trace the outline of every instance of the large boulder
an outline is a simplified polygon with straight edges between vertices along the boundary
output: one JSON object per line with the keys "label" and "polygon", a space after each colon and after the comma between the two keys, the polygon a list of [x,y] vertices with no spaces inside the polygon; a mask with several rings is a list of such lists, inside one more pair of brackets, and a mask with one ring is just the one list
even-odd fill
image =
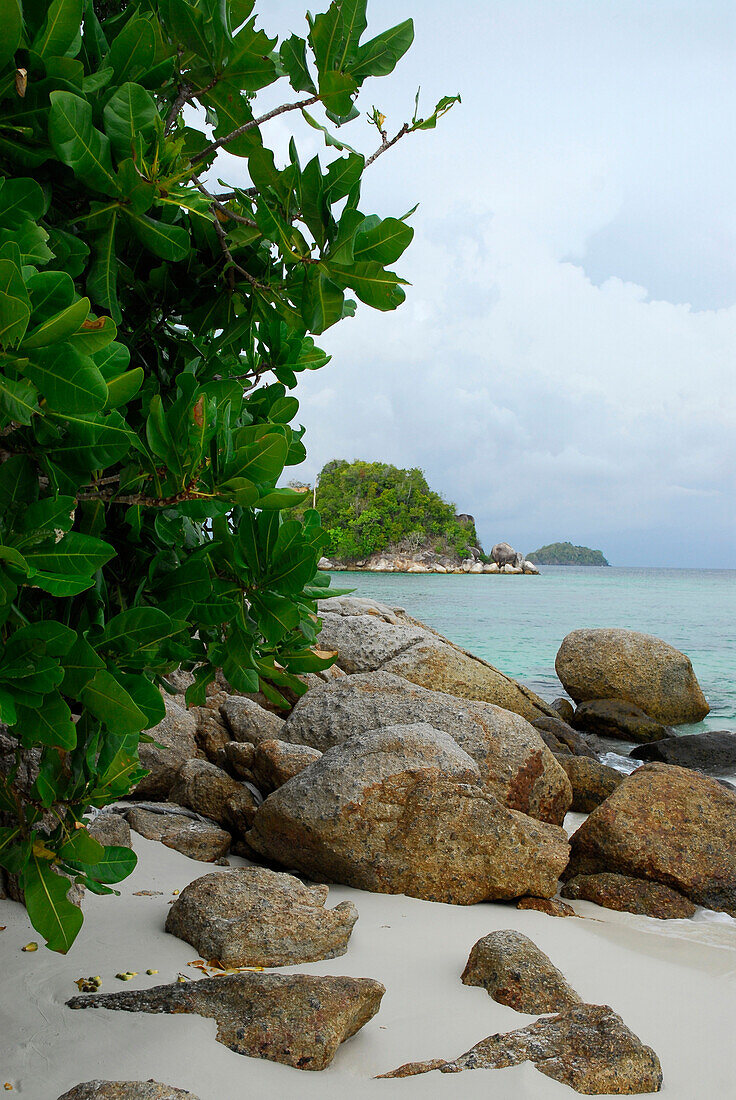
{"label": "large boulder", "polygon": [[645,761],[656,761],[715,774],[733,772],[736,768],[736,732],[728,730],[709,730],[698,734],[668,737],[655,743],[636,747],[629,755],[633,758]]}
{"label": "large boulder", "polygon": [[708,777],[669,765],[653,763],[638,768],[588,817],[571,839],[572,855],[564,878],[608,872],[659,882],[676,890],[698,904],[736,916],[736,793]]}
{"label": "large boulder", "polygon": [[175,783],[170,790],[170,801],[186,807],[214,821],[219,825],[225,827],[230,823],[228,804],[231,799],[242,792],[244,786],[224,771],[208,761],[200,760],[191,760],[180,769]]}
{"label": "large boulder", "polygon": [[402,609],[393,609],[374,601],[352,597],[334,597],[320,602],[322,625],[319,644],[322,649],[337,652],[337,663],[347,674],[382,670],[394,673],[417,684],[467,699],[482,700],[515,712],[530,720],[553,713],[550,707],[533,692],[483,660],[455,645],[441,635],[407,615]]}
{"label": "large boulder", "polygon": [[321,885],[307,886],[293,875],[252,867],[209,874],[190,883],[175,900],[167,916],[166,931],[192,944],[204,959],[217,959],[226,967],[259,966],[270,967],[291,965],[344,955],[359,912],[351,902],[342,902],[333,909],[324,908],[329,888]]}
{"label": "large boulder", "polygon": [[246,840],[252,849],[288,867],[295,867],[316,880],[333,881],[376,892],[406,894],[430,900],[459,904],[531,894],[551,897],[569,854],[564,830],[504,807],[481,783],[477,765],[448,734],[422,723],[358,733],[327,751],[321,758],[268,797],[259,809]]}
{"label": "large boulder", "polygon": [[521,1012],[532,1014],[560,1012],[574,1004],[581,1003],[581,999],[562,974],[536,944],[525,935],[514,930],[507,929],[492,932],[478,940],[471,950],[462,978],[463,984],[483,987],[495,1001]]}
{"label": "large boulder", "polygon": [[576,1004],[555,1016],[546,1017],[515,1031],[488,1036],[454,1061],[446,1062],[436,1059],[429,1062],[408,1064],[382,1077],[402,1077],[437,1070],[448,1074],[469,1070],[504,1068],[530,1060],[541,1073],[584,1094],[626,1095],[659,1092],[662,1082],[662,1070],[657,1055],[638,1038],[608,1005]]}
{"label": "large boulder", "polygon": [[113,846],[130,847],[131,839],[130,827],[124,816],[119,813],[108,811],[100,811],[88,825],[88,832],[98,843],[104,846]]}
{"label": "large boulder", "polygon": [[533,721],[533,725],[539,732],[546,744],[555,752],[566,750],[574,755],[595,758],[596,754],[584,736],[561,718],[544,717]]}
{"label": "large boulder", "polygon": [[611,873],[605,872],[599,874],[575,876],[566,883],[561,892],[565,898],[589,901],[609,909],[653,917],[659,919],[680,919],[692,917],[696,910],[694,903],[669,887],[657,882],[651,882]]}
{"label": "large boulder", "polygon": [[330,1064],[341,1042],[353,1035],[377,1013],[386,987],[369,978],[298,974],[282,975],[249,972],[116,993],[76,996],[66,1003],[70,1009],[102,1008],[131,1012],[183,1014],[192,1013],[217,1021],[217,1040],[235,1053],[271,1060],[305,1070],[323,1070]]}
{"label": "large boulder", "polygon": [[193,1093],[153,1081],[113,1081],[93,1080],[78,1085],[63,1094],[57,1100],[199,1100]]}
{"label": "large boulder", "polygon": [[158,813],[139,806],[131,808],[127,815],[127,821],[130,827],[146,839],[154,840],[193,859],[204,862],[213,862],[225,856],[231,845],[231,834],[220,827],[213,821],[178,813],[176,805],[164,803],[162,806],[170,807],[173,812]]}
{"label": "large boulder", "polygon": [[136,798],[166,800],[181,768],[188,760],[202,756],[196,740],[197,720],[192,713],[169,696],[164,696],[166,715],[160,723],[148,732],[154,738],[154,743],[142,743],[139,747],[139,757],[142,766],[148,769],[149,774],[139,781],[131,793]]}
{"label": "large boulder", "polygon": [[278,740],[261,741],[256,747],[252,764],[252,772],[255,783],[261,792],[267,794],[281,786],[320,758],[321,751],[305,745],[298,745]]}
{"label": "large boulder", "polygon": [[567,774],[571,784],[573,797],[571,811],[589,813],[602,803],[624,781],[625,774],[586,756],[573,756],[569,754],[556,756],[559,764]]}
{"label": "large boulder", "polygon": [[228,696],[221,706],[221,714],[231,733],[231,739],[236,741],[256,744],[263,740],[276,739],[280,737],[284,721],[281,717],[266,709],[248,696]]}
{"label": "large boulder", "polygon": [[524,558],[522,554],[518,552],[507,542],[501,542],[494,545],[491,552],[491,556],[494,562],[500,566],[508,565],[513,566],[522,566],[524,562]]}
{"label": "large boulder", "polygon": [[578,704],[589,700],[614,699],[629,702],[639,707],[650,717],[669,724],[698,722],[710,711],[696,678],[689,658],[667,643],[652,635],[621,628],[577,629],[566,636],[557,654],[555,670],[567,692]]}
{"label": "large boulder", "polygon": [[537,732],[519,715],[487,703],[460,700],[453,696],[417,686],[400,677],[384,672],[348,676],[306,694],[296,705],[283,730],[282,738],[294,744],[309,745],[322,751],[341,743],[354,734],[396,725],[423,723],[448,733],[478,766],[483,784],[506,806],[542,820],[561,823],[571,803],[572,795],[568,780]]}
{"label": "large boulder", "polygon": [[639,707],[633,704],[614,699],[600,699],[579,703],[572,720],[573,725],[580,730],[600,736],[642,743],[659,741],[672,733],[671,728],[650,717]]}

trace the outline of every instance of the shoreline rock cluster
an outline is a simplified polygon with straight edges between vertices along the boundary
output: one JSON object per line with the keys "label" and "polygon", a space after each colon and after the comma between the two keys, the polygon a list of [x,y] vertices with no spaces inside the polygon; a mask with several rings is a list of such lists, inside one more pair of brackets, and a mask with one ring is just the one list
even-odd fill
{"label": "shoreline rock cluster", "polygon": [[506,542],[493,546],[490,561],[483,561],[479,551],[473,548],[473,556],[457,561],[445,555],[438,555],[429,550],[422,550],[411,553],[399,553],[381,552],[364,559],[348,563],[324,557],[320,559],[318,567],[324,571],[353,571],[426,574],[540,575],[536,564],[515,550]]}
{"label": "shoreline rock cluster", "polygon": [[[276,714],[263,698],[235,694],[220,680],[203,708],[187,713],[178,697],[167,699],[167,716],[140,753],[149,772],[130,799],[98,815],[91,828],[114,836],[129,828],[202,861],[225,864],[228,850],[251,860],[253,867],[212,870],[188,885],[167,911],[166,928],[226,971],[219,977],[131,992],[74,997],[69,1007],[152,1012],[193,1012],[216,1019],[219,1041],[240,1053],[317,1071],[329,1064],[339,1046],[377,1013],[385,987],[370,978],[241,972],[243,967],[278,967],[346,955],[359,912],[349,901],[328,908],[329,882],[464,906],[494,899],[564,917],[576,912],[558,896],[661,919],[688,919],[700,904],[736,916],[736,791],[702,772],[653,759],[626,776],[600,761],[611,741],[637,741],[642,751],[679,741],[670,727],[708,710],[688,659],[661,641],[629,631],[575,631],[563,641],[556,667],[570,698],[548,703],[397,608],[353,597],[334,597],[322,602],[320,647],[336,653],[333,668],[304,678],[307,690],[286,715]],[[543,1018],[515,1031],[486,1038],[458,1058],[402,1066],[385,1077],[499,1067],[530,1059],[539,1070],[583,1092],[657,1092],[662,1080],[658,1061],[609,1006],[585,1003],[532,942],[508,931],[483,937],[472,951],[462,981],[485,986],[495,1000]],[[561,825],[569,809],[589,814],[569,841]]]}

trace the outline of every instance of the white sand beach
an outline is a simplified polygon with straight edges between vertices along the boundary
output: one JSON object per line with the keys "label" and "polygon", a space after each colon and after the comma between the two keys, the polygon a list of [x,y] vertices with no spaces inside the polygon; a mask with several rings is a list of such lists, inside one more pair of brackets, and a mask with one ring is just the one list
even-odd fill
{"label": "white sand beach", "polygon": [[[494,1002],[483,989],[463,986],[459,977],[475,940],[495,929],[514,928],[525,933],[550,957],[586,1001],[611,1005],[638,1036],[659,1054],[664,1076],[662,1095],[670,1100],[736,1097],[732,1063],[733,1022],[736,1017],[736,920],[700,911],[693,920],[662,921],[606,910],[585,902],[573,903],[582,919],[553,917],[499,903],[459,907],[332,886],[328,906],[352,899],[361,914],[344,957],[281,970],[377,978],[387,987],[379,1014],[339,1050],[331,1067],[321,1073],[300,1071],[278,1064],[237,1055],[215,1041],[215,1022],[190,1015],[150,1015],[108,1011],[72,1012],[64,1003],[77,992],[76,978],[101,975],[103,992],[152,986],[175,980],[179,971],[196,979],[200,972],[187,965],[197,957],[195,949],[162,930],[173,892],[214,868],[133,834],[140,864],[115,899],[86,896],[84,929],[66,958],[46,951],[22,952],[20,947],[37,938],[21,905],[0,900],[2,979],[0,987],[0,1081],[26,1100],[54,1100],[73,1085],[93,1078],[129,1080],[153,1079],[193,1091],[201,1100],[234,1100],[241,1097],[286,1098],[478,1098],[492,1095],[511,1100],[570,1098],[573,1090],[542,1075],[529,1063],[506,1069],[373,1081],[373,1077],[408,1061],[457,1056],[485,1036],[523,1026],[535,1019]],[[126,984],[114,976],[125,969],[140,973]],[[581,815],[570,815],[569,825],[577,825]]]}

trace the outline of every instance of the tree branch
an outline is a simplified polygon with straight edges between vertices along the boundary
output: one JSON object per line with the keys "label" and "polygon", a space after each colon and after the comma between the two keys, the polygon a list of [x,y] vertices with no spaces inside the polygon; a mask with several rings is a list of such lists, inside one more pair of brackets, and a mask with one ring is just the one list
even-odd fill
{"label": "tree branch", "polygon": [[405,123],[391,140],[384,139],[381,145],[365,162],[365,169],[369,166],[381,155],[400,140],[406,134],[410,131],[410,127],[409,123]]}
{"label": "tree branch", "polygon": [[197,189],[206,197],[210,200],[215,210],[221,212],[236,223],[246,225],[253,228],[257,228],[257,224],[253,219],[242,216],[232,211],[227,207],[215,196],[208,192],[202,183],[197,177],[193,177],[192,181]]}
{"label": "tree branch", "polygon": [[222,251],[226,259],[233,269],[243,276],[254,288],[261,290],[268,291],[269,289],[266,285],[259,282],[256,278],[235,262],[227,244],[226,234],[213,209],[214,219],[214,225]]}
{"label": "tree branch", "polygon": [[164,130],[164,136],[168,136],[176,123],[179,114],[189,99],[193,90],[190,85],[183,83],[179,87],[179,91],[177,96],[173,103],[166,120]]}
{"label": "tree branch", "polygon": [[256,119],[252,119],[223,137],[218,139],[191,158],[190,164],[195,164],[204,159],[217,150],[236,138],[270,120],[284,113],[308,107],[319,101],[319,94],[306,99],[277,107]]}

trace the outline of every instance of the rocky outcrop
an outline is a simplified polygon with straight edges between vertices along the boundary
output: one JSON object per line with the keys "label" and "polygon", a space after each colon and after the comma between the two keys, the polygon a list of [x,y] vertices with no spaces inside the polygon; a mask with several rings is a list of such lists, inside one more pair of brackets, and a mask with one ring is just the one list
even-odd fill
{"label": "rocky outcrop", "polygon": [[564,769],[571,783],[573,797],[571,808],[574,812],[589,813],[602,803],[624,780],[625,774],[588,757],[567,755],[556,756],[559,765]]}
{"label": "rocky outcrop", "polygon": [[414,685],[400,677],[383,672],[346,677],[306,694],[296,705],[284,728],[283,739],[295,744],[309,745],[321,751],[341,743],[353,735],[391,726],[421,722],[448,733],[477,764],[483,785],[505,805],[542,820],[561,823],[571,802],[572,794],[567,778],[535,730],[520,716],[491,704],[459,700],[453,696]]}
{"label": "rocky outcrop", "polygon": [[522,566],[524,559],[522,554],[518,552],[507,542],[501,542],[494,545],[491,552],[492,559],[497,565],[502,566],[508,565],[515,566]]}
{"label": "rocky outcrop", "polygon": [[196,1096],[189,1092],[153,1081],[112,1081],[93,1080],[78,1085],[63,1094],[57,1100],[199,1100]]}
{"label": "rocky outcrop", "polygon": [[157,726],[148,731],[156,743],[142,743],[139,747],[139,757],[142,766],[149,770],[149,774],[139,781],[131,793],[132,797],[159,800],[166,800],[181,768],[188,760],[201,756],[196,739],[197,721],[195,716],[172,698],[164,695],[166,716]]}
{"label": "rocky outcrop", "polygon": [[162,803],[162,807],[170,808],[171,812],[160,813],[151,811],[142,807],[134,807],[127,813],[127,821],[131,828],[147,839],[158,841],[188,857],[203,862],[212,862],[225,856],[231,845],[231,834],[210,820],[190,817],[177,812],[178,807],[172,804]]}
{"label": "rocky outcrop", "polygon": [[539,898],[527,896],[519,899],[515,907],[520,910],[535,910],[554,917],[565,917],[576,916],[575,910],[565,902],[557,898]]}
{"label": "rocky outcrop", "polygon": [[323,757],[269,796],[259,809],[246,840],[252,849],[288,867],[295,867],[317,880],[333,881],[376,892],[403,893],[430,900],[460,904],[525,895],[552,896],[569,852],[563,830],[504,807],[481,783],[477,765],[448,734],[422,723],[358,733],[324,753]]}
{"label": "rocky outcrop", "polygon": [[560,718],[544,717],[536,720],[532,723],[538,731],[547,745],[556,753],[561,752],[568,752],[577,756],[586,756],[594,758],[596,754],[584,736],[565,721]]}
{"label": "rocky outcrop", "polygon": [[230,823],[228,804],[231,799],[242,792],[243,785],[212,763],[202,760],[189,760],[180,770],[170,792],[170,800],[186,807],[214,821],[224,828]]}
{"label": "rocky outcrop", "polygon": [[703,906],[736,915],[736,793],[722,786],[714,779],[670,765],[651,763],[638,768],[588,817],[571,839],[572,855],[564,878],[608,872],[663,883]]}
{"label": "rocky outcrop", "polygon": [[231,695],[227,698],[221,708],[221,713],[231,732],[232,740],[257,744],[262,740],[278,739],[281,735],[284,720],[246,696]]}
{"label": "rocky outcrop", "polygon": [[255,746],[248,742],[241,743],[233,741],[229,741],[218,750],[217,758],[214,762],[221,768],[236,778],[253,781],[252,768],[253,759],[255,754]]}
{"label": "rocky outcrop", "polygon": [[341,1042],[353,1035],[378,1012],[385,987],[373,979],[295,974],[287,976],[250,972],[154,987],[149,989],[73,997],[67,1004],[70,1009],[102,1008],[133,1012],[182,1014],[191,1013],[216,1020],[217,1040],[235,1053],[274,1061],[305,1070],[322,1070],[330,1064]]}
{"label": "rocky outcrop", "polygon": [[252,764],[253,781],[264,795],[272,792],[319,759],[322,754],[319,750],[303,745],[297,745],[278,740],[261,741],[256,747]]}
{"label": "rocky outcrop", "polygon": [[478,940],[471,950],[462,978],[463,984],[483,987],[495,1001],[521,1012],[536,1014],[559,1012],[575,1004],[581,1003],[581,999],[568,983],[564,976],[528,936],[513,930],[499,930],[491,933]]}
{"label": "rocky outcrop", "polygon": [[594,700],[619,700],[634,704],[651,717],[669,725],[701,721],[710,710],[697,681],[689,658],[665,642],[651,635],[621,628],[576,629],[564,638],[556,659],[556,671],[566,691],[578,703]]}
{"label": "rocky outcrop", "polygon": [[545,1018],[515,1031],[489,1036],[454,1061],[411,1063],[382,1077],[401,1077],[436,1070],[452,1073],[468,1070],[504,1068],[530,1060],[541,1073],[584,1094],[626,1095],[659,1092],[662,1082],[662,1070],[657,1055],[638,1038],[609,1006],[578,1004],[555,1016]]}
{"label": "rocky outcrop", "polygon": [[555,713],[530,690],[486,662],[462,649],[404,612],[373,601],[351,597],[335,597],[319,603],[323,629],[319,639],[320,648],[337,652],[337,664],[347,673],[382,671],[392,672],[416,684],[464,698],[485,701],[515,712],[530,720]]}
{"label": "rocky outcrop", "polygon": [[561,892],[565,898],[589,901],[606,908],[662,919],[688,918],[694,915],[697,907],[681,894],[662,884],[610,873],[601,873],[590,875],[577,875],[566,883]]}
{"label": "rocky outcrop", "polygon": [[629,755],[633,758],[645,761],[656,761],[715,774],[736,771],[736,732],[724,730],[709,730],[698,734],[668,737],[653,744],[635,748]]}
{"label": "rocky outcrop", "polygon": [[671,728],[649,717],[641,708],[629,703],[613,699],[600,699],[581,703],[576,709],[572,722],[577,729],[603,737],[607,737],[642,743],[656,742],[672,734]]}
{"label": "rocky outcrop", "polygon": [[332,910],[324,908],[329,888],[319,885],[307,886],[294,876],[261,868],[244,868],[205,875],[188,885],[170,907],[166,922],[166,931],[192,944],[205,960],[216,959],[226,967],[257,966],[274,967],[332,958],[345,954],[352,929],[359,914],[352,902],[342,902]]}
{"label": "rocky outcrop", "polygon": [[130,827],[125,818],[121,814],[108,811],[100,811],[88,826],[89,835],[96,841],[104,846],[111,846],[130,847],[131,837]]}

